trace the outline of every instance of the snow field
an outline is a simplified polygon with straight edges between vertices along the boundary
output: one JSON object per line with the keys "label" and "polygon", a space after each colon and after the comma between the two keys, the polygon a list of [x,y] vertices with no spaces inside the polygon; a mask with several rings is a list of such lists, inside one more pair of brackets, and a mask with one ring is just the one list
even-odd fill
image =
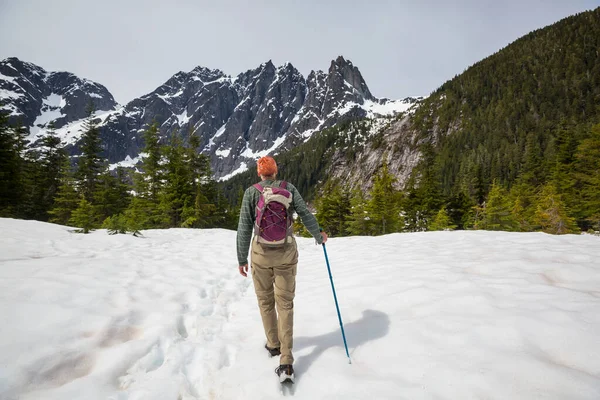
{"label": "snow field", "polygon": [[235,232],[223,230],[160,230],[144,232],[145,238],[106,234],[105,230],[86,235],[69,233],[68,228],[36,222],[0,219],[0,399],[278,399],[289,394],[298,399],[596,399],[600,398],[600,238],[586,235],[551,236],[542,233],[468,232],[435,232],[366,237],[333,238],[326,244],[352,360],[349,365],[346,357],[322,249],[310,239],[298,238],[300,256],[297,280],[294,353],[297,383],[289,392],[282,392],[273,372],[279,359],[266,356],[262,327],[251,280],[236,273]]}

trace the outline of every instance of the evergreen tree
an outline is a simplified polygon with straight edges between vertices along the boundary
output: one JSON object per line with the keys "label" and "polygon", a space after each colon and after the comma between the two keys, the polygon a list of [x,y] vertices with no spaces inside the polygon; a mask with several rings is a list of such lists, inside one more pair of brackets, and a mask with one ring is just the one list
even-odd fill
{"label": "evergreen tree", "polygon": [[95,110],[91,103],[87,110],[87,117],[84,123],[84,132],[81,139],[81,154],[78,161],[78,168],[76,176],[81,193],[88,202],[92,202],[99,181],[99,177],[103,169],[103,160],[100,154],[102,150],[100,136],[100,132],[94,118]]}
{"label": "evergreen tree", "polygon": [[65,158],[62,165],[59,178],[59,184],[56,195],[55,195],[52,209],[48,212],[50,216],[49,222],[55,223],[63,225],[67,225],[71,219],[72,213],[78,206],[80,201],[80,197],[76,190],[75,180],[71,171],[71,166],[69,160]]}
{"label": "evergreen tree", "polygon": [[497,183],[494,180],[485,207],[483,219],[483,229],[490,230],[500,230],[509,231],[514,229],[514,223],[511,212],[511,208],[506,191]]}
{"label": "evergreen tree", "polygon": [[597,223],[600,212],[600,123],[592,127],[589,137],[581,142],[576,151],[576,161],[574,164],[574,175],[577,182],[576,187],[580,189],[578,193],[579,199],[579,208],[578,217],[587,223],[582,224],[585,229]]}
{"label": "evergreen tree", "polygon": [[[217,212],[217,208],[208,197],[212,192],[212,187],[214,183],[211,178],[210,160],[207,156],[200,153],[200,139],[190,131],[188,138],[189,145],[185,150],[185,160],[190,169],[191,183],[190,191],[191,195],[185,202],[182,213],[183,227],[205,228],[212,227],[215,222],[213,217]],[[239,206],[232,208],[231,212],[236,215],[230,216],[225,213],[226,217],[232,218],[236,219],[235,224],[237,224],[237,216],[239,216]],[[225,222],[222,226],[232,227],[229,222]]]}
{"label": "evergreen tree", "polygon": [[535,188],[524,182],[519,182],[512,187],[509,194],[509,204],[512,204],[511,211],[511,217],[516,231],[525,232],[529,232],[535,229],[534,215],[536,210],[536,203]]}
{"label": "evergreen tree", "polygon": [[422,231],[427,230],[427,228],[442,205],[444,200],[441,188],[441,172],[439,163],[436,160],[437,154],[434,147],[431,143],[426,143],[421,146],[422,157],[421,161],[413,170],[410,178],[407,184],[407,195],[403,201],[402,208],[406,214],[407,230],[412,231]]}
{"label": "evergreen tree", "polygon": [[192,172],[186,160],[186,150],[184,149],[182,141],[177,132],[173,132],[170,145],[166,147],[165,183],[160,194],[160,208],[166,218],[167,226],[172,227],[182,227],[184,220],[184,207],[188,207],[193,206],[194,202],[193,182]]}
{"label": "evergreen tree", "polygon": [[123,213],[128,206],[130,201],[129,188],[125,181],[125,173],[122,167],[118,167],[115,177],[107,170],[102,173],[99,177],[94,196],[94,203],[98,217],[102,221],[109,217]]}
{"label": "evergreen tree", "polygon": [[29,151],[30,159],[28,163],[28,176],[26,201],[27,207],[27,216],[34,219],[48,222],[49,216],[48,212],[54,207],[54,199],[61,183],[60,178],[67,163],[67,154],[61,144],[61,140],[56,134],[53,123],[50,123],[46,134],[41,140],[41,145],[38,151]]}
{"label": "evergreen tree", "polygon": [[451,219],[444,206],[439,211],[434,220],[430,225],[429,230],[434,231],[450,230],[454,230],[457,226],[452,223]]}
{"label": "evergreen tree", "polygon": [[22,127],[13,128],[9,126],[7,115],[2,111],[0,111],[0,217],[22,217],[22,205],[24,194],[24,179],[25,161],[22,156],[25,145],[24,138],[28,132]]}
{"label": "evergreen tree", "polygon": [[542,162],[543,158],[543,151],[540,144],[540,140],[538,134],[531,133],[527,136],[527,140],[524,154],[523,169],[521,175],[523,181],[532,186],[536,187],[540,185],[544,182],[544,171]]}
{"label": "evergreen tree", "polygon": [[573,218],[569,216],[565,205],[557,191],[556,187],[551,184],[547,184],[542,189],[539,195],[535,215],[535,222],[546,233],[558,234],[577,233],[578,229]]}
{"label": "evergreen tree", "polygon": [[209,227],[218,227],[230,229],[234,229],[237,228],[237,221],[233,217],[234,213],[230,205],[217,184],[215,180],[211,178],[202,186],[202,192],[208,201],[205,206],[208,206],[212,210],[206,220]]}
{"label": "evergreen tree", "polygon": [[367,206],[367,211],[372,222],[376,227],[377,234],[383,234],[397,232],[401,230],[403,226],[403,222],[400,213],[400,194],[393,186],[397,179],[389,173],[388,167],[385,161],[379,172],[375,177],[370,195],[370,199]]}
{"label": "evergreen tree", "polygon": [[317,218],[322,228],[332,236],[347,236],[346,228],[347,222],[350,212],[350,196],[347,190],[342,189],[338,181],[331,180],[326,183],[322,193],[317,202]]}
{"label": "evergreen tree", "polygon": [[143,132],[144,146],[141,152],[144,156],[140,165],[141,172],[134,174],[134,195],[125,214],[125,218],[128,227],[136,231],[144,229],[158,228],[167,226],[159,206],[159,196],[164,184],[164,174],[162,162],[164,150],[160,144],[158,132],[158,126],[155,121],[148,129]]}
{"label": "evergreen tree", "polygon": [[465,229],[468,223],[474,204],[467,194],[461,191],[457,194],[452,196],[449,198],[447,207],[445,208],[451,220],[451,225],[454,225],[456,229]]}
{"label": "evergreen tree", "polygon": [[98,216],[95,210],[93,205],[89,202],[82,196],[77,208],[72,212],[72,215],[69,221],[70,225],[80,228],[77,232],[84,233],[88,233],[94,229],[98,226]]}
{"label": "evergreen tree", "polygon": [[161,163],[163,156],[163,150],[160,143],[158,125],[155,121],[148,129],[144,131],[143,136],[145,144],[142,153],[146,155],[142,161],[143,179],[138,183],[139,187],[139,193],[152,202],[158,202],[158,193],[162,190],[163,170]]}
{"label": "evergreen tree", "polygon": [[356,188],[352,192],[350,200],[350,214],[346,222],[347,226],[347,231],[349,235],[370,235],[374,234],[373,229],[373,225],[369,217],[367,209],[368,207],[368,201],[365,197],[364,194],[360,188]]}

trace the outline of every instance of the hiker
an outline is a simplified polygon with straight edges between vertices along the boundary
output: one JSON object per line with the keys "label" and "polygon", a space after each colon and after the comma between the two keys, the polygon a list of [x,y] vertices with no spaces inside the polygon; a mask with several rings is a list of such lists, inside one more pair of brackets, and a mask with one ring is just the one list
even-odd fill
{"label": "hiker", "polygon": [[[251,272],[267,341],[265,346],[271,357],[280,355],[280,365],[275,371],[282,381],[289,379],[293,382],[293,302],[295,294],[295,282],[298,257],[297,245],[293,233],[292,215],[295,210],[303,224],[319,244],[327,242],[327,235],[320,228],[316,219],[309,211],[299,192],[292,184],[282,181],[276,180],[278,169],[275,160],[268,155],[259,159],[257,163],[257,172],[262,181],[246,189],[243,197],[237,233],[237,254],[240,274],[246,278],[248,270],[248,251],[251,243]],[[258,208],[270,197],[279,202],[270,203],[270,210]],[[262,210],[261,219],[262,225],[256,221]]]}

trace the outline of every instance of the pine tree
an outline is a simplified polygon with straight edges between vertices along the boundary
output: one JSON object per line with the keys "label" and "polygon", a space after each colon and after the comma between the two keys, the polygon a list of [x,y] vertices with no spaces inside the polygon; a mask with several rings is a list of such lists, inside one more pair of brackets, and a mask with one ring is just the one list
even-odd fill
{"label": "pine tree", "polygon": [[474,205],[473,201],[469,197],[466,193],[462,191],[457,194],[450,197],[446,209],[449,216],[451,220],[451,225],[455,225],[455,229],[465,229],[467,225],[469,220],[470,214]]}
{"label": "pine tree", "polygon": [[140,154],[144,155],[140,166],[141,172],[134,174],[134,195],[132,199],[125,215],[127,226],[136,231],[146,229],[168,227],[159,205],[159,196],[164,184],[164,174],[162,162],[164,152],[160,143],[158,132],[158,126],[155,121],[148,129],[143,132],[144,146]]}
{"label": "pine tree", "polygon": [[589,137],[581,142],[576,151],[576,161],[574,165],[574,175],[579,189],[579,217],[584,221],[588,223],[583,226],[596,225],[600,212],[600,124],[592,127]]}
{"label": "pine tree", "polygon": [[383,234],[397,232],[401,230],[403,226],[403,222],[400,213],[400,193],[392,186],[397,180],[389,173],[387,164],[385,161],[379,172],[375,177],[372,189],[370,193],[370,199],[367,206],[367,210],[371,220],[376,227],[377,234]]}
{"label": "pine tree", "polygon": [[130,198],[128,185],[124,181],[125,177],[125,173],[122,167],[117,168],[116,176],[113,176],[110,171],[106,170],[99,176],[98,181],[94,195],[94,203],[98,217],[102,221],[109,217],[123,213],[129,205]]}
{"label": "pine tree", "polygon": [[509,204],[512,204],[511,211],[512,220],[516,231],[525,232],[533,231],[535,228],[534,216],[536,208],[535,188],[524,182],[519,182],[511,188],[508,198]]}
{"label": "pine tree", "polygon": [[143,159],[141,167],[143,171],[143,175],[144,179],[139,183],[140,187],[139,193],[143,195],[152,202],[158,202],[158,194],[162,188],[163,170],[161,163],[163,152],[160,143],[158,125],[155,121],[148,129],[144,131],[143,136],[145,144],[142,153],[146,155]]}
{"label": "pine tree", "polygon": [[432,231],[453,230],[457,227],[452,223],[451,219],[444,206],[439,211],[434,220],[428,229]]}
{"label": "pine tree", "polygon": [[21,126],[14,128],[9,126],[7,115],[2,111],[0,111],[0,217],[21,217],[24,192],[24,183],[25,161],[22,156],[25,145],[24,139],[27,133],[26,129]]}
{"label": "pine tree", "polygon": [[577,233],[578,229],[573,218],[569,216],[565,205],[557,191],[556,187],[551,184],[547,184],[542,189],[538,198],[535,216],[535,222],[545,233],[558,234]]}
{"label": "pine tree", "polygon": [[89,202],[82,196],[78,206],[72,213],[72,215],[69,221],[70,225],[80,228],[77,232],[82,233],[88,233],[94,229],[98,226],[98,216],[95,210],[93,205]]}
{"label": "pine tree", "polygon": [[367,209],[368,207],[368,202],[360,188],[356,188],[352,192],[350,200],[350,214],[346,222],[347,226],[346,229],[349,235],[370,235],[374,234],[373,229],[373,225],[369,217]]}
{"label": "pine tree", "polygon": [[440,166],[436,159],[437,154],[434,147],[431,143],[427,143],[421,146],[422,160],[413,170],[407,185],[407,193],[402,202],[402,208],[406,215],[406,229],[409,231],[422,231],[426,230],[443,203],[443,197],[441,187],[441,173]]}
{"label": "pine tree", "polygon": [[67,225],[71,219],[72,213],[78,206],[80,201],[80,195],[77,193],[75,180],[71,171],[71,166],[69,160],[65,158],[62,165],[59,180],[60,183],[54,198],[53,208],[48,212],[50,216],[49,222],[55,223],[63,225]]}
{"label": "pine tree", "polygon": [[484,212],[483,223],[483,229],[490,230],[500,230],[509,231],[514,229],[514,222],[511,213],[511,206],[508,199],[506,191],[495,181],[494,181],[487,200]]}
{"label": "pine tree", "polygon": [[181,227],[184,221],[184,207],[189,207],[194,204],[193,179],[191,170],[186,162],[186,153],[182,141],[177,132],[173,132],[170,145],[166,147],[165,183],[160,194],[160,209],[164,213],[168,227]]}
{"label": "pine tree", "polygon": [[92,202],[98,183],[100,174],[102,173],[104,161],[100,154],[102,150],[100,136],[100,132],[94,118],[95,110],[91,103],[87,110],[87,117],[84,123],[84,131],[81,141],[81,154],[78,161],[78,168],[76,176],[81,193],[88,202]]}
{"label": "pine tree", "polygon": [[[213,227],[213,217],[217,212],[217,208],[208,197],[212,191],[211,187],[215,184],[211,179],[212,172],[211,171],[209,158],[199,152],[200,143],[200,139],[190,131],[188,135],[188,146],[185,150],[184,155],[185,163],[188,167],[191,178],[190,197],[186,199],[182,212],[182,227],[205,228]],[[239,211],[239,206],[231,209],[232,216],[227,215],[225,216],[235,220],[236,224]],[[222,227],[230,227],[235,228],[228,222],[224,223]]]}
{"label": "pine tree", "polygon": [[214,179],[210,178],[206,183],[202,185],[201,191],[208,201],[205,206],[210,207],[210,214],[207,215],[206,219],[207,227],[217,227],[231,229],[235,229],[237,226],[237,221],[232,218],[233,213],[230,205]]}
{"label": "pine tree", "polygon": [[317,218],[322,228],[333,237],[336,236],[347,236],[346,228],[347,222],[350,212],[350,196],[347,190],[342,189],[338,181],[331,180],[326,183],[322,194],[319,198],[316,205],[317,209]]}
{"label": "pine tree", "polygon": [[27,211],[27,216],[34,219],[48,222],[49,216],[48,212],[54,207],[54,199],[58,191],[60,184],[60,179],[67,160],[67,154],[61,144],[61,140],[56,134],[53,123],[50,123],[46,134],[41,140],[41,145],[38,151],[29,151],[28,171],[27,193],[26,197]]}

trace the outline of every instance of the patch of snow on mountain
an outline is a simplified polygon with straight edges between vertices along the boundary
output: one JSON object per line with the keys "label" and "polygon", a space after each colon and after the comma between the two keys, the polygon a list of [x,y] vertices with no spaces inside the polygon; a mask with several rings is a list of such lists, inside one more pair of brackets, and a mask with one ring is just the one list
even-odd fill
{"label": "patch of snow on mountain", "polygon": [[223,150],[220,149],[215,152],[215,153],[217,156],[225,158],[228,157],[231,151],[231,148]]}
{"label": "patch of snow on mountain", "polygon": [[222,177],[217,180],[220,181],[225,181],[238,174],[246,171],[247,169],[248,171],[248,166],[246,162],[242,162],[238,168],[231,173]]}
{"label": "patch of snow on mountain", "polygon": [[286,139],[287,135],[283,135],[275,140],[270,148],[261,151],[255,152],[251,150],[248,146],[240,155],[247,158],[253,159],[257,159],[270,154],[278,148]]}
{"label": "patch of snow on mountain", "polygon": [[41,109],[41,113],[34,122],[30,130],[30,138],[36,136],[42,129],[46,128],[48,123],[65,116],[61,110],[66,104],[66,102],[62,96],[53,93],[43,100],[43,104]]}
{"label": "patch of snow on mountain", "polygon": [[133,158],[131,158],[128,154],[124,160],[114,164],[110,164],[109,166],[109,170],[114,170],[118,167],[135,167],[144,157],[144,153],[139,153],[141,154]]}
{"label": "patch of snow on mountain", "polygon": [[[84,125],[87,118],[83,118],[72,122],[60,128],[55,130],[56,134],[62,141],[63,145],[73,144],[80,138],[84,131]],[[34,133],[34,128],[30,129],[30,134],[27,138],[28,142],[32,143],[42,138],[42,137],[48,133],[47,126],[37,129]],[[99,125],[103,124],[110,116],[119,112],[122,110],[113,110],[95,114],[94,119],[100,119]]]}
{"label": "patch of snow on mountain", "polygon": [[187,109],[183,109],[185,110],[180,114],[174,116],[177,118],[179,126],[181,127],[187,123],[190,119],[191,118],[187,113]]}
{"label": "patch of snow on mountain", "polygon": [[226,123],[222,125],[213,136],[209,140],[209,142],[205,148],[205,152],[207,150],[210,150],[215,144],[214,139],[220,137],[224,132],[226,127]]}

